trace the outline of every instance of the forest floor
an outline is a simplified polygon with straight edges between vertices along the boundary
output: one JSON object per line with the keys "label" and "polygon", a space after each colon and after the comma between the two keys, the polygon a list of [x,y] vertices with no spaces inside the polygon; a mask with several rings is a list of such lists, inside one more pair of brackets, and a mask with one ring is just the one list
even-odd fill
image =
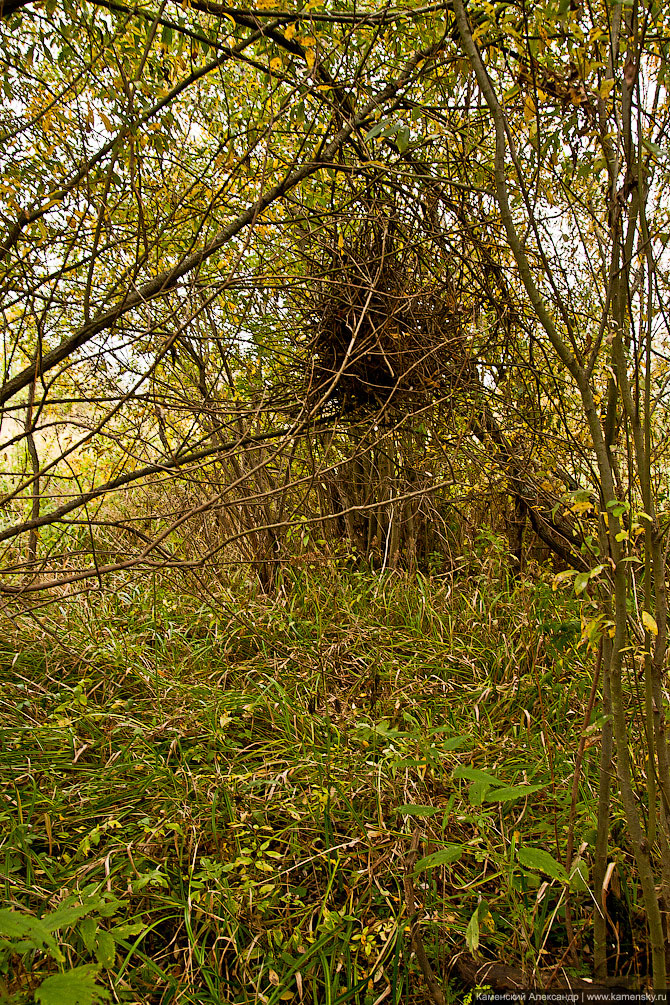
{"label": "forest floor", "polygon": [[[24,920],[40,917],[49,937],[26,929],[22,943],[2,911],[0,953],[5,993],[28,1003],[45,977],[74,969],[94,1002],[106,987],[115,1001],[146,1003],[415,1003],[429,1002],[425,979],[411,950],[408,898],[414,898],[420,937],[449,1002],[463,1002],[465,990],[451,969],[456,958],[473,955],[533,970],[589,973],[592,901],[586,886],[594,841],[598,761],[597,724],[589,739],[578,789],[574,847],[582,850],[579,873],[569,883],[563,868],[576,752],[595,661],[580,640],[579,610],[540,579],[511,588],[493,577],[433,580],[348,572],[334,575],[303,571],[285,574],[273,601],[241,590],[220,595],[215,606],[169,592],[167,586],[125,587],[15,621],[0,650],[2,712],[0,866],[4,904]],[[634,922],[638,915],[624,881],[632,869],[626,847],[612,849]],[[567,957],[565,905],[569,897],[580,964]]]}

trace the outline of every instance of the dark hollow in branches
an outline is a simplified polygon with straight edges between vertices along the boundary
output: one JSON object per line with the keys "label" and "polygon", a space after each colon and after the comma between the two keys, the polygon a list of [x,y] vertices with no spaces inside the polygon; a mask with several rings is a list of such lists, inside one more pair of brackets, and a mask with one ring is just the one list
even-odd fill
{"label": "dark hollow in branches", "polygon": [[425,281],[425,263],[421,261],[423,240],[386,210],[373,209],[359,221],[354,230],[322,245],[317,261],[312,260],[315,282],[310,284],[312,301],[302,305],[307,331],[305,366],[306,397],[309,402],[323,398],[341,411],[356,414],[393,408],[413,409],[445,395],[462,376],[467,356],[467,344],[463,329],[468,311],[462,305],[450,279]]}

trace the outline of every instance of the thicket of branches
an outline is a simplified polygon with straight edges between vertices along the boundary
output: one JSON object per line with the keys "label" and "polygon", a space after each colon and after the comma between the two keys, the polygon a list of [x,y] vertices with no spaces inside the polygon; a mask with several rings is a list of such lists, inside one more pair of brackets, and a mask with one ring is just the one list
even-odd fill
{"label": "thicket of branches", "polygon": [[[481,521],[507,533],[512,573],[521,573],[525,536],[583,596],[585,640],[603,653],[603,801],[594,881],[597,900],[606,867],[611,744],[647,909],[656,987],[664,986],[668,934],[670,783],[665,727],[667,463],[666,180],[668,16],[655,3],[465,6],[460,2],[360,10],[345,3],[288,10],[241,9],[200,0],[182,4],[6,2],[1,4],[5,101],[0,115],[2,254],[0,289],[5,330],[2,390],[2,563],[0,589],[7,612],[102,587],[109,572],[135,576],[165,568],[215,581],[241,565],[270,592],[284,562],[322,562],[346,555],[377,568],[433,571],[454,560]],[[644,725],[633,728],[621,675],[642,665]],[[603,916],[596,917],[596,971],[605,970]]]}

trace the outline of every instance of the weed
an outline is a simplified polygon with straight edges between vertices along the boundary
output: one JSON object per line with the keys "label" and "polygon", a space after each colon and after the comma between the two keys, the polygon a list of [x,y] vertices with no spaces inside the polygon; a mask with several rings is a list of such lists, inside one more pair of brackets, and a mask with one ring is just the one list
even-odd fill
{"label": "weed", "polygon": [[[332,1005],[428,1001],[412,950],[403,881],[410,841],[419,829],[420,859],[412,874],[422,939],[435,971],[446,979],[451,958],[468,951],[538,970],[562,965],[565,946],[564,899],[569,878],[561,866],[577,731],[589,684],[578,632],[550,606],[559,602],[550,590],[517,585],[514,595],[481,578],[470,594],[446,581],[288,570],[275,603],[247,596],[223,596],[218,610],[175,603],[160,582],[150,591],[127,587],[60,613],[67,649],[38,634],[32,622],[16,622],[2,652],[2,834],[0,874],[6,905],[23,918],[44,918],[90,896],[115,905],[114,926],[91,915],[59,934],[58,950],[23,942],[3,957],[7,995],[26,1002],[40,980],[94,962],[97,981],[121,1002],[239,1003],[326,1002]],[[573,925],[582,942],[593,910],[584,883],[591,852],[597,765],[586,757],[582,774],[576,840],[582,847],[582,886],[573,878]],[[628,871],[628,851],[618,850],[621,872]]]}

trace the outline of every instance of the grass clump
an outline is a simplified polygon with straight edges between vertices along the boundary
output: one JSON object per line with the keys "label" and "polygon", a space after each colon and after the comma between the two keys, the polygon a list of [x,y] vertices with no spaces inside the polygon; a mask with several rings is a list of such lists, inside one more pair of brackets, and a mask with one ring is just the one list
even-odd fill
{"label": "grass clump", "polygon": [[[57,954],[0,941],[5,994],[27,1003],[47,977],[90,966],[95,988],[121,1002],[161,1003],[344,1002],[427,1002],[429,996],[411,948],[408,880],[425,949],[452,1000],[459,1000],[458,984],[445,981],[453,958],[468,952],[515,962],[530,972],[565,965],[564,903],[570,883],[562,865],[575,749],[589,682],[576,618],[557,617],[555,596],[543,584],[495,593],[483,582],[466,592],[449,581],[285,572],[274,602],[238,591],[207,607],[176,600],[159,584],[146,594],[128,589],[60,611],[62,644],[19,618],[0,652],[3,702],[0,877],[5,905],[24,918],[44,919],[66,902],[78,910],[55,934]],[[591,903],[583,888],[592,852],[597,763],[586,757],[577,810],[576,848],[582,847],[582,884],[572,876],[573,921],[580,936],[590,923]]]}

